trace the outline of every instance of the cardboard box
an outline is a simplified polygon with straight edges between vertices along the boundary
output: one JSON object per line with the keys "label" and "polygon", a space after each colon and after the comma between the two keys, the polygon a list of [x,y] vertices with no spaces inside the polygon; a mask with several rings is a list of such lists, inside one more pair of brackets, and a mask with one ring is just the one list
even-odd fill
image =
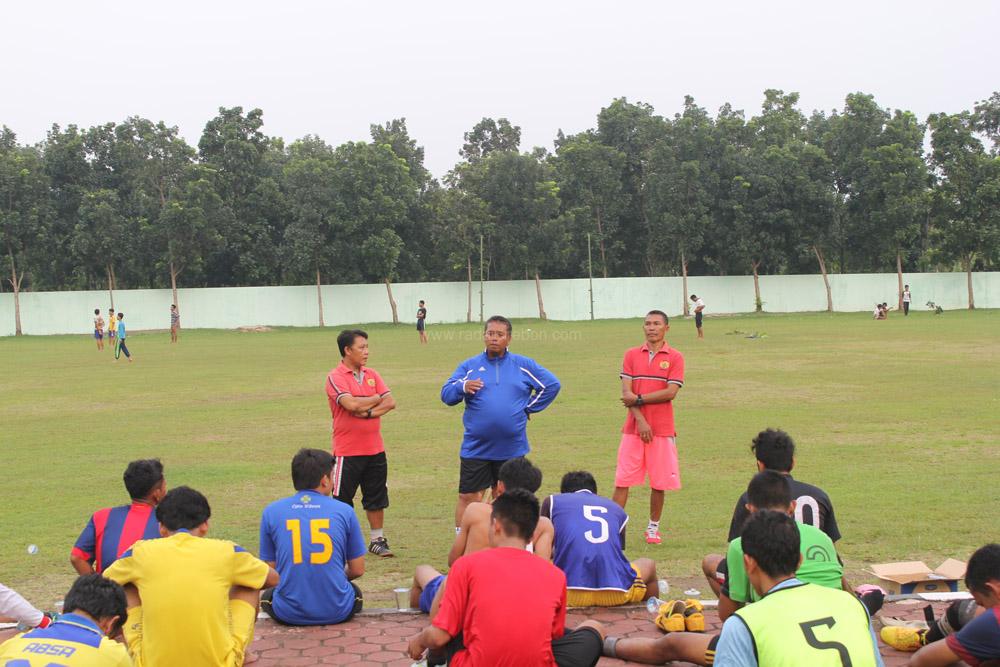
{"label": "cardboard box", "polygon": [[870,570],[880,580],[880,584],[890,594],[907,594],[957,592],[959,581],[965,576],[966,563],[955,559],[948,559],[932,571],[925,563],[917,561],[888,563],[873,565]]}

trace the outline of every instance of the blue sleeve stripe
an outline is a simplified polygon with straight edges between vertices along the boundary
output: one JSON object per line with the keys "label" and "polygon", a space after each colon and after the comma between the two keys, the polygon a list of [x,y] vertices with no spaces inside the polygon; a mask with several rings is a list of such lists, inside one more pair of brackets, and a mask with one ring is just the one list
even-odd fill
{"label": "blue sleeve stripe", "polygon": [[247,550],[240,546],[236,544],[233,544],[234,552],[239,553],[244,552],[248,551]]}

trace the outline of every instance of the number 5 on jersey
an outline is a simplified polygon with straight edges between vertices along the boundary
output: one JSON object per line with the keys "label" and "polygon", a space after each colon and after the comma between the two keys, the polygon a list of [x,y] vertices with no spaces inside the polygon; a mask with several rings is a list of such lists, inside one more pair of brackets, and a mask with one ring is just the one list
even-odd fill
{"label": "number 5 on jersey", "polygon": [[[333,546],[332,541],[328,533],[322,531],[330,529],[330,519],[313,519],[309,522],[310,544],[321,545],[321,551],[309,553],[309,563],[314,564],[324,564],[330,561],[333,553]],[[291,534],[293,564],[299,564],[303,563],[301,521],[297,519],[287,519],[286,528]]]}
{"label": "number 5 on jersey", "polygon": [[584,505],[582,509],[584,517],[589,521],[598,524],[596,536],[593,530],[585,531],[584,536],[588,542],[595,544],[600,544],[606,542],[609,537],[609,528],[607,520],[596,514],[607,514],[608,509],[602,506]]}

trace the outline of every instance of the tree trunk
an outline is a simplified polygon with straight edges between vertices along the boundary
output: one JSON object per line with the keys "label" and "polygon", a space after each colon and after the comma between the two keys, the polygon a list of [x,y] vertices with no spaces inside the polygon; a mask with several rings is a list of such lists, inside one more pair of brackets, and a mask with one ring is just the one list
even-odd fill
{"label": "tree trunk", "polygon": [[973,255],[970,253],[964,260],[967,276],[968,304],[968,310],[974,310],[975,308],[972,277]]}
{"label": "tree trunk", "polygon": [[761,297],[760,291],[758,269],[760,264],[759,260],[751,262],[754,280],[755,298],[755,312],[759,313],[763,311],[763,303]]}
{"label": "tree trunk", "polygon": [[898,285],[898,301],[897,310],[902,312],[903,306],[903,281],[901,257],[901,251],[897,248],[896,262]]}
{"label": "tree trunk", "polygon": [[832,294],[824,257],[817,245],[813,245],[813,249],[818,261],[822,275],[826,292],[827,306],[827,312],[833,312]]}
{"label": "tree trunk", "polygon": [[17,275],[15,262],[12,250],[9,245],[8,248],[11,267],[11,278],[9,279],[13,289],[15,313],[15,336],[22,336],[22,330],[19,303],[19,295],[21,282],[23,278],[23,271],[20,277]]}
{"label": "tree trunk", "polygon": [[687,279],[688,278],[686,257],[684,251],[681,250],[682,285],[683,297],[683,316],[686,317],[690,315],[688,286]]}
{"label": "tree trunk", "polygon": [[468,287],[467,292],[467,322],[472,322],[472,275],[471,254],[467,258],[468,281],[467,283]]}
{"label": "tree trunk", "polygon": [[325,327],[323,303],[321,288],[321,276],[319,266],[316,269],[316,283],[317,289],[318,309],[319,327]]}
{"label": "tree trunk", "polygon": [[542,293],[541,288],[539,272],[536,269],[535,274],[535,282],[538,305],[539,315],[540,319],[547,320],[547,315],[544,308]]}
{"label": "tree trunk", "polygon": [[181,271],[177,269],[176,270],[174,261],[172,259],[169,264],[169,268],[171,281],[172,297],[172,304],[179,306],[177,295],[177,277]]}
{"label": "tree trunk", "polygon": [[602,222],[600,210],[600,206],[596,208],[596,221],[599,238],[599,247],[601,258],[602,269],[604,278],[608,277],[606,258],[605,240],[604,239]]}
{"label": "tree trunk", "polygon": [[393,324],[398,324],[399,322],[398,318],[397,305],[396,301],[394,300],[391,288],[391,283],[389,278],[386,278],[385,281],[386,286],[390,305],[392,313],[392,318]]}
{"label": "tree trunk", "polygon": [[110,306],[113,310],[114,306],[114,285],[111,264],[106,265],[107,270],[107,274],[108,286],[110,301]]}

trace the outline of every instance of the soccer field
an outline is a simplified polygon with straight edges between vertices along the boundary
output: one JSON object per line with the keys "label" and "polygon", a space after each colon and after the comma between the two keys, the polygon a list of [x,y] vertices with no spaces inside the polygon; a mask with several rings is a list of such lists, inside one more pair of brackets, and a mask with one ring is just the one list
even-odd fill
{"label": "soccer field", "polygon": [[[833,499],[843,537],[838,546],[853,580],[860,581],[868,564],[886,560],[924,560],[933,567],[946,557],[967,558],[974,548],[998,538],[1000,447],[1000,311],[952,312],[937,316],[922,312],[875,323],[867,314],[765,315],[706,319],[706,340],[696,341],[693,322],[676,318],[666,339],[686,357],[686,382],[675,404],[683,490],[668,494],[663,545],[647,546],[639,534],[647,518],[648,491],[635,489],[627,509],[634,519],[627,550],[629,557],[651,556],[668,579],[695,577],[703,553],[722,551],[734,503],[756,468],[749,441],[764,426],[786,429],[798,444],[796,476],[825,489]],[[324,389],[325,373],[339,362],[335,328],[244,333],[218,330],[184,331],[172,347],[167,332],[129,335],[136,363],[113,363],[110,349],[98,352],[89,336],[0,338],[0,433],[3,474],[0,510],[0,579],[45,608],[61,597],[74,576],[67,557],[76,537],[96,508],[128,502],[120,477],[129,459],[159,457],[165,464],[168,486],[189,485],[205,493],[213,507],[209,536],[232,539],[255,552],[260,511],[269,501],[291,493],[289,459],[301,446],[330,447],[330,416]],[[371,325],[371,364],[390,386],[400,407],[382,420],[390,467],[390,500],[385,529],[397,558],[371,559],[360,584],[369,598],[387,598],[391,586],[406,585],[417,562],[444,568],[452,533],[462,409],[441,404],[438,391],[459,361],[482,351],[480,325],[430,325],[430,345],[420,347],[413,326]],[[642,343],[641,319],[589,322],[515,321],[513,350],[533,357],[560,377],[564,389],[553,405],[528,423],[533,459],[546,475],[539,496],[556,491],[563,472],[583,468],[596,474],[602,495],[610,495],[623,409],[618,402],[620,361],[625,348]]]}

